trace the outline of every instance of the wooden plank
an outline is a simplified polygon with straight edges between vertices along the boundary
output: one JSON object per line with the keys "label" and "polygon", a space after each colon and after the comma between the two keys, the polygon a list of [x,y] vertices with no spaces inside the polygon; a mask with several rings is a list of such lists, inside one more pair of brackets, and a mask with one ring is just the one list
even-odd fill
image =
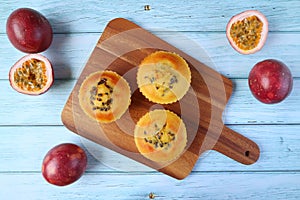
{"label": "wooden plank", "polygon": [[69,94],[74,84],[74,81],[55,81],[54,85],[50,89],[47,93],[39,96],[34,96],[26,95],[19,93],[12,89],[8,81],[6,80],[0,80],[1,90],[5,95],[0,95],[0,102],[2,102],[0,106],[0,118],[2,121],[1,125],[26,125],[30,124],[39,125],[62,125],[60,117],[61,112]]}
{"label": "wooden plank", "polygon": [[[281,60],[289,67],[294,77],[300,77],[300,68],[298,67],[300,62],[299,52],[300,40],[300,34],[294,33],[270,33],[267,41],[263,49],[255,54],[246,56],[238,53],[230,46],[226,38],[225,33],[183,32],[185,33],[173,32],[157,32],[153,31],[153,33],[181,50],[226,76],[230,78],[247,78],[250,71],[254,64],[262,60],[269,58],[273,58]],[[79,34],[55,34],[53,42],[49,49],[41,54],[48,57],[53,65],[56,79],[77,79],[82,69],[86,63],[90,54],[101,34],[102,33],[85,33]],[[0,59],[1,66],[0,69],[0,79],[8,79],[8,73],[11,66],[19,59],[25,55],[12,47],[5,35],[0,35],[0,41],[3,41],[0,46],[0,52],[2,52]]]}
{"label": "wooden plank", "polygon": [[[75,80],[56,80],[48,92],[39,96],[31,96],[20,94],[13,90],[10,86],[7,80],[0,80],[0,87],[3,95],[0,95],[0,102],[2,102],[0,106],[0,125],[62,125],[61,118],[61,112],[66,101],[75,83]],[[300,120],[298,112],[300,109],[299,98],[300,100],[300,79],[294,79],[294,85],[291,95],[284,101],[278,104],[270,105],[263,104],[255,99],[249,91],[248,84],[246,79],[233,79],[234,91],[224,112],[223,117],[225,124],[295,124],[299,124]]]}
{"label": "wooden plank", "polygon": [[[88,155],[88,165],[87,172],[92,173],[97,172],[132,171],[141,172],[150,170],[141,167],[135,163],[128,161],[118,154],[113,152],[105,151],[99,145],[99,150],[92,146],[80,137],[61,126],[0,126],[0,133],[1,137],[0,144],[0,172],[14,173],[15,172],[23,172],[40,171],[42,161],[46,153],[53,147],[61,143],[68,142],[76,143],[84,148]],[[300,150],[298,136],[300,129],[300,125],[257,125],[241,126],[228,126],[256,142],[259,146],[261,150],[261,154],[259,159],[255,164],[247,166],[234,161],[214,151],[207,152],[201,156],[193,170],[195,172],[232,171],[243,171],[247,172],[260,171],[300,171],[300,160],[299,162]],[[124,160],[124,163],[120,163],[120,160]]]}
{"label": "wooden plank", "polygon": [[162,175],[156,174],[135,174],[111,173],[90,173],[83,176],[80,180],[73,184],[62,188],[51,185],[46,182],[39,173],[24,173],[20,174],[16,173],[0,173],[0,188],[0,199],[28,199],[32,200],[53,199],[84,199],[88,200],[101,199],[109,199],[136,200],[149,199],[149,193],[154,193],[157,199],[214,199],[218,200],[247,199],[258,199],[264,200],[275,199],[281,199],[298,200],[300,197],[299,193],[300,183],[300,172],[275,173],[201,173],[193,174],[183,181],[178,181]]}
{"label": "wooden plank", "polygon": [[[73,34],[69,35],[61,34],[55,34],[53,41],[49,49],[41,53],[49,59],[53,66],[54,71],[55,79],[71,79],[78,78],[80,72],[88,58],[90,53],[92,49],[95,45],[99,34],[90,34]],[[8,74],[11,67],[22,57],[27,55],[15,49],[10,43],[5,35],[0,35],[0,40],[5,42],[0,46],[0,50],[3,54],[0,59],[1,63],[0,75],[0,79],[8,79]]]}
{"label": "wooden plank", "polygon": [[[269,27],[271,31],[300,31],[299,19],[300,4],[298,0],[291,0],[287,2],[283,0],[271,1],[240,1],[236,0],[228,2],[226,1],[173,1],[170,5],[169,1],[156,1],[150,2],[145,0],[137,2],[133,0],[129,0],[125,2],[120,0],[112,1],[108,3],[92,0],[82,5],[82,1],[78,0],[73,0],[71,5],[68,1],[50,0],[46,3],[39,1],[25,0],[23,1],[6,1],[2,2],[1,7],[3,12],[0,17],[0,22],[5,22],[7,17],[13,10],[19,7],[31,7],[40,11],[48,18],[53,27],[55,32],[59,33],[80,32],[97,32],[102,31],[107,22],[114,18],[119,17],[128,18],[141,25],[146,28],[153,28],[177,31],[224,31],[227,23],[232,16],[245,10],[252,9],[257,9],[264,13],[269,21]],[[147,11],[143,10],[145,5],[150,5],[151,10]],[[4,33],[6,28],[2,25],[0,32]]]}
{"label": "wooden plank", "polygon": [[299,117],[300,104],[298,103],[300,99],[300,90],[298,82],[300,81],[299,79],[294,79],[293,89],[290,95],[285,100],[280,103],[276,104],[264,104],[255,99],[251,93],[248,86],[248,79],[235,79],[233,81],[235,86],[235,90],[223,115],[225,123],[230,124],[239,124],[240,122],[244,124],[282,124],[286,123],[295,124],[299,124],[298,120],[295,119]]}

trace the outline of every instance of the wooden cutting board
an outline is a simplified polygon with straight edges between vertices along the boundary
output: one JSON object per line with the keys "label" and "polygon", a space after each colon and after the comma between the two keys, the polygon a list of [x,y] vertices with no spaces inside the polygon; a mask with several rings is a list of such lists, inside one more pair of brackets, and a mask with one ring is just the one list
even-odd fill
{"label": "wooden cutting board", "polygon": [[[73,90],[70,95],[62,112],[62,121],[65,126],[73,132],[157,170],[178,179],[183,179],[191,172],[200,155],[207,150],[215,150],[243,164],[253,164],[259,157],[259,148],[254,142],[225,126],[222,120],[222,113],[232,93],[232,82],[228,79],[212,69],[178,49],[140,27],[132,22],[122,18],[118,18],[109,22],[96,45],[87,62]],[[149,102],[139,91],[137,87],[136,78],[137,67],[144,57],[157,50],[164,50],[178,53],[188,62],[192,73],[192,79],[191,86],[187,94],[179,101],[175,103],[166,105],[160,105]],[[143,157],[138,151],[135,145],[133,134],[134,127],[139,118],[149,111],[156,108],[162,108],[170,110],[181,116],[187,128],[188,136],[188,141],[186,151],[176,161],[162,165],[151,161]],[[128,110],[120,119],[115,122],[107,124],[101,124],[92,120],[82,111],[78,102],[78,92],[81,84],[87,75],[96,71],[107,70],[112,70],[123,76],[128,81],[132,91],[131,104]]]}

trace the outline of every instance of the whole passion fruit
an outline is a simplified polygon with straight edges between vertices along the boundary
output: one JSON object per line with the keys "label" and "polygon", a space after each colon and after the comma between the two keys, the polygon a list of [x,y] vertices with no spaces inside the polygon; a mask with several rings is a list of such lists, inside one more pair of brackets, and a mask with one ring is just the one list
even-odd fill
{"label": "whole passion fruit", "polygon": [[31,95],[39,95],[46,92],[52,85],[54,80],[54,74],[52,66],[49,60],[45,57],[39,54],[28,54],[15,63],[10,70],[9,74],[9,78],[10,84],[12,88],[21,93]]}
{"label": "whole passion fruit", "polygon": [[250,72],[248,79],[248,83],[251,91],[255,98],[262,102],[267,104],[271,104],[278,103],[285,99],[290,93],[292,89],[293,83],[293,79],[290,71],[286,65],[280,61],[273,59],[268,59],[263,61],[259,62],[254,66]]}
{"label": "whole passion fruit", "polygon": [[232,17],[228,23],[226,29],[226,35],[229,42],[233,48],[237,51],[242,54],[252,54],[260,50],[264,45],[267,38],[268,32],[268,21],[266,17],[260,12],[256,10],[249,10],[238,14]]}
{"label": "whole passion fruit", "polygon": [[46,50],[50,46],[52,42],[53,34],[51,25],[47,19],[42,14],[35,10],[28,8],[19,8],[11,13],[7,20],[6,27],[6,31],[9,39],[13,46],[19,50],[26,53],[38,53]]}
{"label": "whole passion fruit", "polygon": [[87,158],[86,154],[82,148],[74,144],[70,143],[64,143],[54,147],[50,150],[48,152],[45,156],[42,165],[42,174],[46,181],[52,184],[59,186],[63,186],[68,185],[78,180],[83,174],[87,166]]}

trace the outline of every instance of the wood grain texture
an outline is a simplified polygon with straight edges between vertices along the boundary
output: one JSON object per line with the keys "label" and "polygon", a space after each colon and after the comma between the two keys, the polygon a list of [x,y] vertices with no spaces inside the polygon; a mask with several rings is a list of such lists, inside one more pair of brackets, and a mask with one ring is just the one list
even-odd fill
{"label": "wood grain texture", "polygon": [[[199,155],[208,150],[214,149],[235,160],[244,164],[252,164],[259,158],[259,148],[254,142],[225,126],[222,121],[222,113],[232,93],[232,85],[231,81],[212,69],[162,40],[130,21],[122,18],[118,18],[109,22],[99,40],[79,78],[62,112],[62,121],[67,128],[80,135],[160,171],[178,179],[183,179],[191,172],[197,160]],[[178,102],[164,106],[165,108],[178,114],[186,123],[188,135],[187,147],[185,152],[176,160],[163,165],[146,159],[139,155],[134,142],[132,135],[134,127],[134,123],[155,105],[143,98],[138,89],[132,93],[128,117],[122,117],[116,122],[108,124],[99,124],[87,117],[80,107],[78,100],[78,95],[80,86],[85,78],[95,71],[104,70],[112,70],[123,76],[127,80],[131,86],[136,84],[136,68],[144,57],[158,50],[163,50],[176,53],[182,56],[189,64],[192,75],[191,87],[187,94]],[[185,112],[185,108],[190,110],[190,112]],[[196,109],[196,115],[192,111]],[[127,128],[122,130],[122,126]]]}

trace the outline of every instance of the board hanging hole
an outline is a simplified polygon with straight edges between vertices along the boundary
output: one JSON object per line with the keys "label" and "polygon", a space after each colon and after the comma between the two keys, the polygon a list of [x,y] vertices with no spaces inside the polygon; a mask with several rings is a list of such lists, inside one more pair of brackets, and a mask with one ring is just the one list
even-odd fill
{"label": "board hanging hole", "polygon": [[245,156],[248,157],[249,157],[250,153],[250,151],[245,151]]}

